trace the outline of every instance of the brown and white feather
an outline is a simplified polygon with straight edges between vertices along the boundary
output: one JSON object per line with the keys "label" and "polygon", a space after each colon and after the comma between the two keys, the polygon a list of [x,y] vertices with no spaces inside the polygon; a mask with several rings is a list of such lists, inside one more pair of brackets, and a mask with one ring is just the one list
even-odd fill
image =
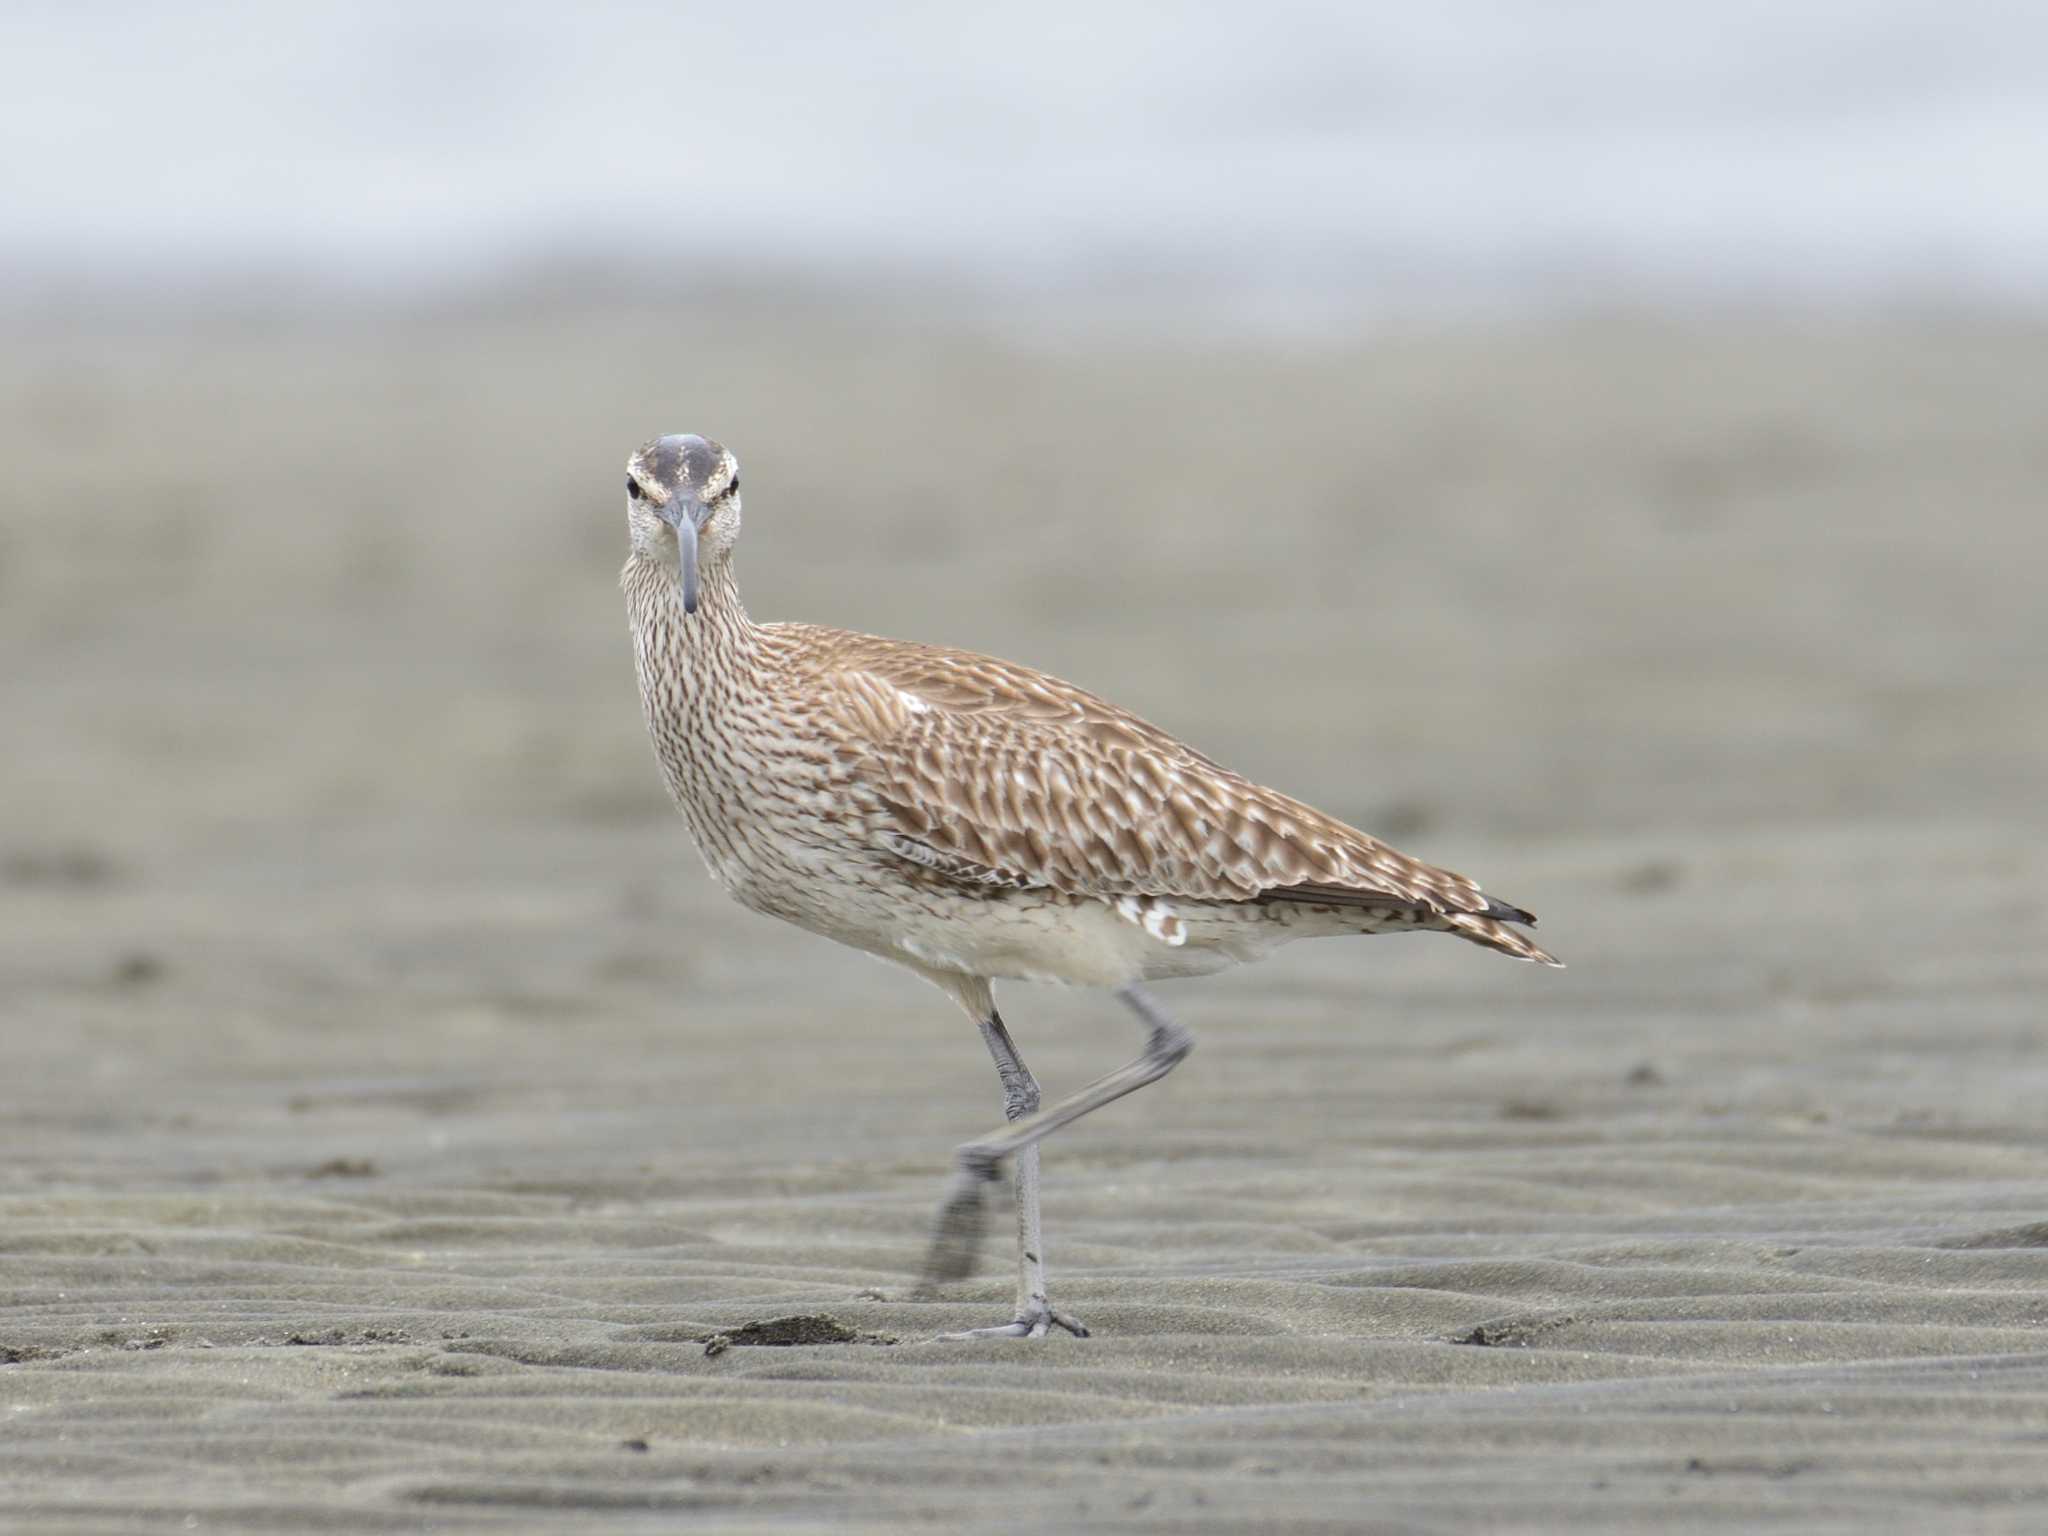
{"label": "brown and white feather", "polygon": [[[723,499],[706,523],[701,611],[686,617],[651,519],[622,577],[633,625],[644,711],[668,785],[713,873],[744,903],[858,946],[937,971],[1109,982],[1214,969],[1302,935],[1437,929],[1526,960],[1558,963],[1513,926],[1534,921],[1527,912],[1490,898],[1468,877],[1422,862],[1302,802],[1251,781],[1132,713],[1046,673],[987,656],[803,624],[753,625],[741,604],[729,556],[738,521],[737,468],[725,454],[712,470]],[[636,459],[632,474],[646,481],[651,461]]]}
{"label": "brown and white feather", "polygon": [[1297,902],[1372,911],[1414,926],[1440,926],[1521,958],[1557,962],[1503,922],[1532,922],[1527,913],[1491,899],[1469,878],[1418,860],[1304,803],[1234,773],[1150,723],[1060,679],[991,657],[804,626],[771,626],[803,633],[804,649],[820,660],[820,688],[854,755],[855,774],[893,819],[881,837],[892,852],[967,881],[1103,899],[1148,898],[1196,902]]}

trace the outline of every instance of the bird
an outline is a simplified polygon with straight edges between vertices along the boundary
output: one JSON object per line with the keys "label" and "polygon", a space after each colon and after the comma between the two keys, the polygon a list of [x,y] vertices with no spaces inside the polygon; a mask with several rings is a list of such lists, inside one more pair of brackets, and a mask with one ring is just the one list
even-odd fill
{"label": "bird", "polygon": [[[802,623],[754,623],[743,606],[733,563],[742,521],[739,460],[717,441],[673,433],[646,442],[627,459],[628,556],[621,574],[643,713],[665,784],[712,876],[743,906],[893,962],[945,992],[976,1025],[1000,1078],[1006,1124],[958,1147],[913,1296],[927,1298],[973,1271],[1002,1164],[1014,1163],[1018,1297],[1010,1320],[943,1338],[1087,1336],[1088,1328],[1049,1299],[1039,1199],[1039,1144],[1048,1134],[1167,1075],[1191,1052],[1195,1037],[1161,1007],[1146,984],[1258,960],[1297,937],[1439,931],[1523,961],[1560,964],[1522,932],[1534,915],[1288,796],[1246,779],[1129,711],[1038,670],[970,652]],[[1048,1104],[994,1003],[994,981],[1051,981],[1110,990],[1133,1012],[1145,1035],[1139,1056],[1079,1091]]]}

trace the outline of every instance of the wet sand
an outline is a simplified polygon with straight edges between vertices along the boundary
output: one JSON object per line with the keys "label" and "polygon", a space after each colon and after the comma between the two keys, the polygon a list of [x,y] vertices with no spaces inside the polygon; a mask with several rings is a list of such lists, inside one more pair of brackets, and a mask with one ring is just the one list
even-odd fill
{"label": "wet sand", "polygon": [[[1949,320],[1860,330],[1601,322],[1522,333],[1399,334],[1323,350],[1022,343],[817,314],[534,306],[495,311],[19,334],[0,357],[9,510],[0,547],[0,1297],[0,1524],[28,1530],[548,1528],[2032,1531],[2048,1516],[2048,858],[2038,836],[2048,751],[2040,565],[2046,336]],[[1211,752],[1537,909],[1560,975],[1436,939],[1303,943],[1262,968],[1162,991],[1201,1043],[1180,1073],[1047,1143],[1047,1238],[1055,1295],[1096,1337],[958,1346],[929,1335],[1007,1316],[1006,1232],[996,1223],[980,1277],[933,1303],[902,1300],[953,1145],[1000,1118],[994,1073],[949,1004],[905,975],[727,904],[664,803],[640,728],[614,577],[624,547],[618,465],[640,437],[679,428],[721,435],[747,463],[744,583],[753,610],[949,641],[1031,660],[1132,705]],[[1107,999],[1012,986],[1005,1015],[1048,1089],[1068,1088],[1128,1057],[1134,1032]],[[745,1328],[789,1316],[835,1318],[855,1342],[760,1345]]]}

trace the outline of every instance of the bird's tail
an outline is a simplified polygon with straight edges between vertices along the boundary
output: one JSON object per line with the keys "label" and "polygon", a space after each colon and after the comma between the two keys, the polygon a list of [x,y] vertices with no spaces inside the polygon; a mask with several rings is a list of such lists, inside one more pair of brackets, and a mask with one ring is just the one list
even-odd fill
{"label": "bird's tail", "polygon": [[[1519,959],[1561,968],[1563,964],[1522,933],[1495,918],[1478,913],[1458,912],[1445,915],[1443,921],[1452,932],[1470,941]],[[1520,920],[1533,921],[1526,913],[1520,915]]]}

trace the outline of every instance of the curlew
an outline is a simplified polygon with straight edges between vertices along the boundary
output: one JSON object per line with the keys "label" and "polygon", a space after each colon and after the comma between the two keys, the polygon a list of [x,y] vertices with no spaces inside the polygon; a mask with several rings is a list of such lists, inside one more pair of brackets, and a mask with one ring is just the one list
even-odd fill
{"label": "curlew", "polygon": [[[1302,937],[1436,930],[1529,962],[1558,963],[1513,926],[1533,916],[1300,802],[1247,780],[1129,712],[1041,672],[981,655],[802,624],[754,624],[742,605],[732,562],[741,522],[738,461],[718,443],[688,434],[649,441],[627,463],[630,554],[622,574],[645,718],[666,784],[711,872],[741,904],[899,964],[946,992],[977,1025],[1001,1080],[1007,1126],[960,1147],[920,1280],[920,1293],[970,1273],[982,1233],[986,1191],[1012,1159],[1018,1224],[1018,1305],[1010,1322],[947,1337],[1087,1334],[1048,1298],[1040,1223],[1038,1144],[1047,1134],[1166,1075],[1191,1051],[1193,1036],[1161,1010],[1144,983],[1215,972]],[[994,979],[1053,981],[1113,989],[1146,1032],[1140,1056],[1072,1095],[1042,1107],[1040,1093],[992,1000]]]}

